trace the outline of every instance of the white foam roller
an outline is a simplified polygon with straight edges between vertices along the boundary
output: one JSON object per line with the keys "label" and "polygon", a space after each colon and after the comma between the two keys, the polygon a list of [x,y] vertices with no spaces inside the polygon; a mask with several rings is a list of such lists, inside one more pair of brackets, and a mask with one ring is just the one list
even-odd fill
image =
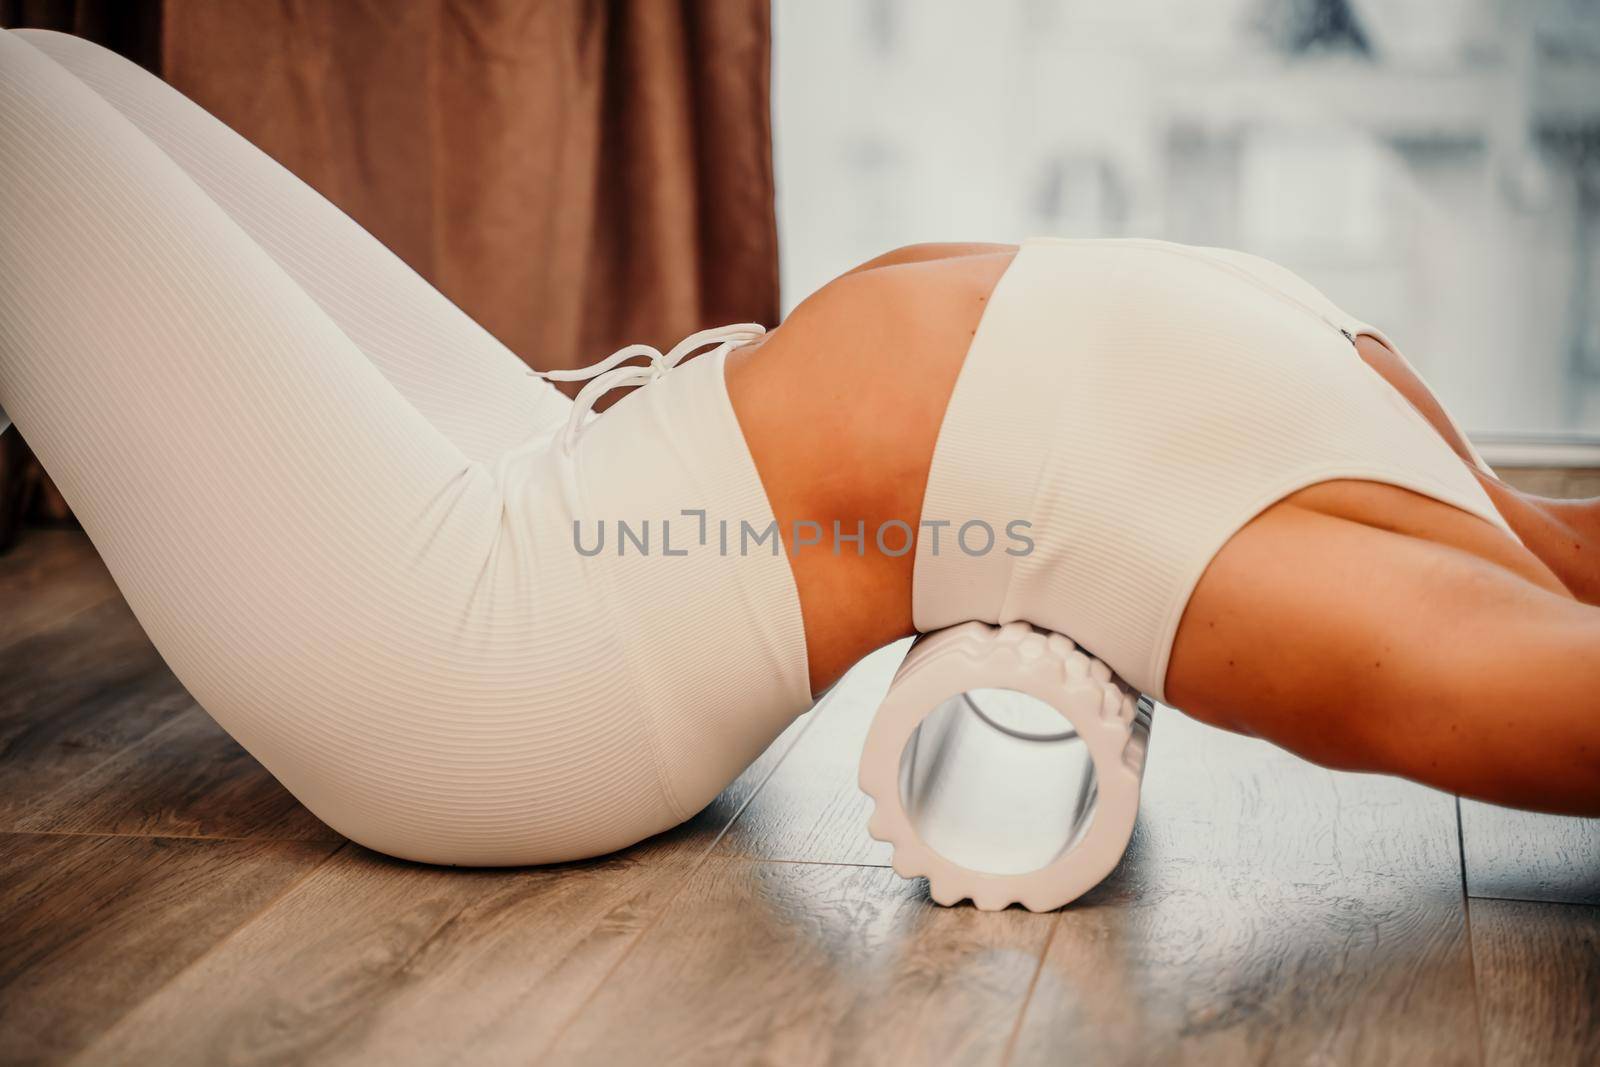
{"label": "white foam roller", "polygon": [[931,898],[946,906],[969,898],[981,910],[999,910],[1016,902],[1036,912],[1060,908],[1097,884],[1114,868],[1126,849],[1136,819],[1153,705],[1066,637],[1014,622],[1001,628],[971,621],[919,637],[899,669],[869,730],[860,765],[860,787],[875,802],[868,833],[893,847],[893,868],[905,878],[927,877]]}

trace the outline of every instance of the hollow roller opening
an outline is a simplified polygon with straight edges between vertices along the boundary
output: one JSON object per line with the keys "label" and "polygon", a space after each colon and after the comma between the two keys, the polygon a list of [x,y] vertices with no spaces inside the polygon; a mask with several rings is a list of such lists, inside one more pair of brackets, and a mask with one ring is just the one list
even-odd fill
{"label": "hollow roller opening", "polygon": [[929,712],[907,741],[899,763],[899,796],[910,823],[927,846],[961,867],[991,875],[1023,875],[1045,867],[1080,842],[1092,822],[1099,788],[1089,749],[1060,712],[1034,697],[1010,689],[976,689],[951,696]]}

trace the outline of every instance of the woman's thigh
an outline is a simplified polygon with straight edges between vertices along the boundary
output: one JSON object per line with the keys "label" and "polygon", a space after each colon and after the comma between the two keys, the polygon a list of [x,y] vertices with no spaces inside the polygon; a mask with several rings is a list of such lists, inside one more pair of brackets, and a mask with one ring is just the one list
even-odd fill
{"label": "woman's thigh", "polygon": [[172,87],[126,59],[85,40],[53,31],[12,31],[13,45],[25,42],[110,104],[170,159],[299,286],[406,399],[469,458],[487,461],[564,421],[570,405],[555,389],[529,374],[525,364],[323,196]]}
{"label": "woman's thigh", "polygon": [[[1185,611],[1174,644],[1166,686],[1171,702],[1205,722],[1266,738],[1323,765],[1400,774],[1444,789],[1500,802],[1554,810],[1589,811],[1600,806],[1600,614],[1543,581],[1513,553],[1482,555],[1471,546],[1431,539],[1405,529],[1415,514],[1429,514],[1456,539],[1454,508],[1391,487],[1357,483],[1325,483],[1334,490],[1365,490],[1377,524],[1322,510],[1323,496],[1291,497],[1265,510],[1230,539],[1208,567]],[[1386,494],[1402,494],[1413,499],[1382,507]]]}

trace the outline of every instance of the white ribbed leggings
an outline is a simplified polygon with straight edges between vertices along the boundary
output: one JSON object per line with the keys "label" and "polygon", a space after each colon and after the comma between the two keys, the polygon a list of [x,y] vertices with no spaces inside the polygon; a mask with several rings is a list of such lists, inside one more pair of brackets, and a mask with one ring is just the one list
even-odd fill
{"label": "white ribbed leggings", "polygon": [[677,823],[711,800],[810,699],[799,605],[786,558],[758,553],[728,559],[691,540],[693,518],[672,527],[682,558],[585,556],[573,549],[574,519],[661,523],[687,507],[762,528],[772,517],[725,392],[720,348],[634,394],[587,428],[572,455],[551,446],[573,406],[328,202],[159,80],[113,54],[63,34],[0,33],[0,400],[77,513],[150,637],[196,700],[323,820],[361,843],[401,857],[462,865],[549,862],[608,852]]}

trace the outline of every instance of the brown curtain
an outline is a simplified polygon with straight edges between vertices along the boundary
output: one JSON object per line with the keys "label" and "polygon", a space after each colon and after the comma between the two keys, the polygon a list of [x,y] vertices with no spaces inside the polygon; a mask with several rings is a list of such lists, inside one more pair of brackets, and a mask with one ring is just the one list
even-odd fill
{"label": "brown curtain", "polygon": [[775,322],[779,310],[769,107],[770,14],[767,0],[170,0],[158,4],[96,0],[0,0],[0,24],[62,29],[101,41],[148,66],[328,196],[528,362],[540,368],[580,366],[634,341],[666,346],[698,328],[734,321]]}

